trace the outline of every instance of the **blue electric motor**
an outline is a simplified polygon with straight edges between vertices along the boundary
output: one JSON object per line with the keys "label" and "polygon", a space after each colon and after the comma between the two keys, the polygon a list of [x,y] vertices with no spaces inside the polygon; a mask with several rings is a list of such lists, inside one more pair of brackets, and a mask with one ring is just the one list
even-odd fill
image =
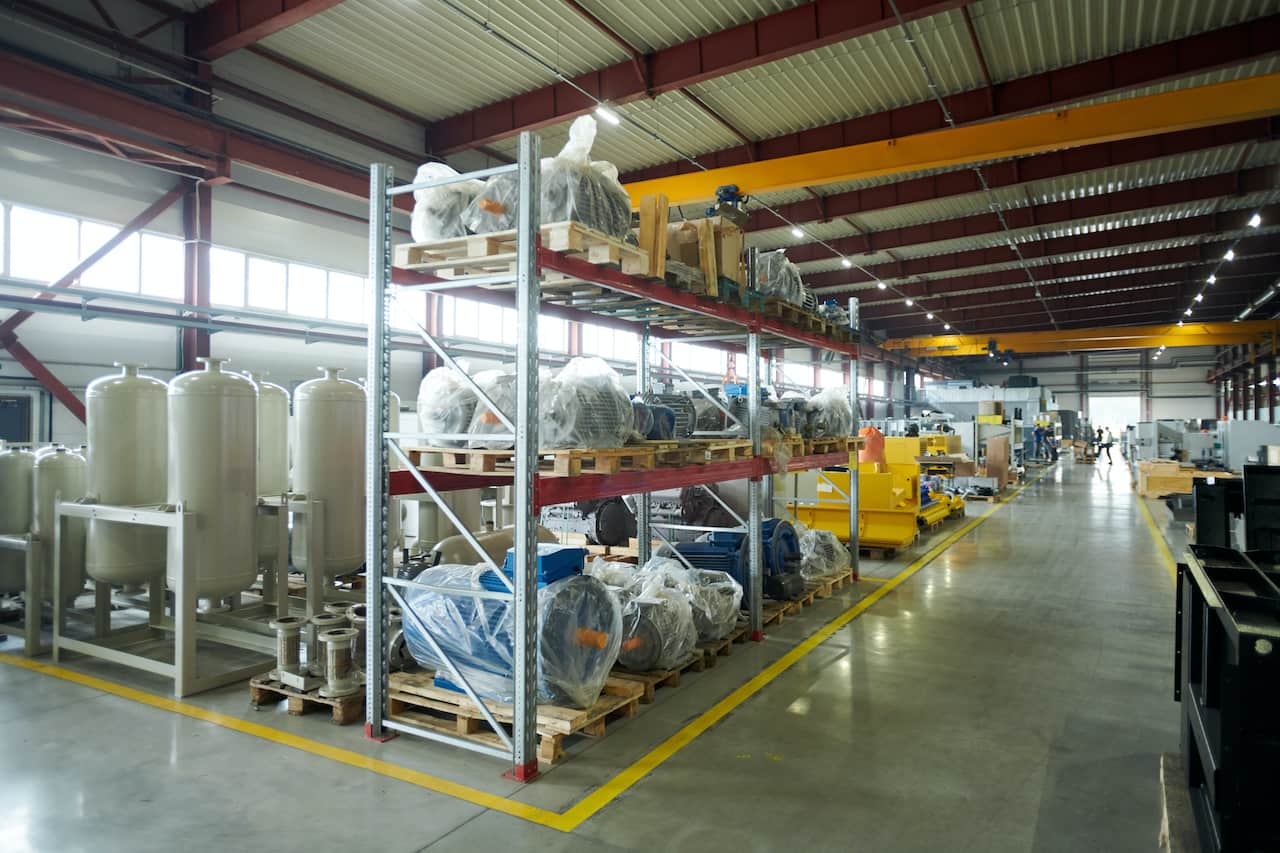
{"label": "blue electric motor", "polygon": [[[801,559],[799,540],[793,525],[788,520],[773,518],[762,522],[763,586],[765,597],[781,600],[793,600],[804,593],[804,582],[799,570]],[[747,537],[742,532],[718,531],[711,534],[707,542],[678,543],[675,547],[694,568],[727,572],[742,586],[744,591],[744,606],[748,605],[750,589],[747,566]]]}

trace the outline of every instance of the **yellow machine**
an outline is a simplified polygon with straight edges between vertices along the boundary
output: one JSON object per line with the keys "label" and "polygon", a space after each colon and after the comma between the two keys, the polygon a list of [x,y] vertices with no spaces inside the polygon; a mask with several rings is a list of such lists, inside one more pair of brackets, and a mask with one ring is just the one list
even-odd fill
{"label": "yellow machine", "polygon": [[[859,541],[861,545],[879,548],[902,548],[914,542],[920,526],[928,526],[964,511],[964,499],[930,492],[930,502],[921,505],[921,466],[916,460],[925,447],[926,437],[885,437],[885,461],[881,463],[866,462],[859,465]],[[848,506],[840,495],[848,493],[849,473],[842,471],[824,471],[811,486],[818,504],[793,507],[796,518],[807,525],[830,531],[843,541],[849,538]],[[944,442],[934,453],[947,447]]]}

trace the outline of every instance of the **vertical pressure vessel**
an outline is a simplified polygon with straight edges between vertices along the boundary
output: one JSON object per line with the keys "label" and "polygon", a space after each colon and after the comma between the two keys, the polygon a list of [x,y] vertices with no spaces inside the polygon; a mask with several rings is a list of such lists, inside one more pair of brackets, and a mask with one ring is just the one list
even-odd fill
{"label": "vertical pressure vessel", "polygon": [[[33,507],[33,476],[34,454],[22,449],[9,447],[0,447],[0,534],[11,535],[24,535],[30,532]],[[17,593],[23,590],[25,583],[25,558],[21,552],[3,548],[0,552],[0,593]]]}
{"label": "vertical pressure vessel", "polygon": [[[183,503],[187,512],[196,515],[190,554],[195,563],[198,597],[217,598],[245,590],[257,576],[255,525],[257,491],[257,389],[249,379],[220,369],[226,359],[202,358],[206,369],[182,374],[171,381],[168,392],[168,503]],[[167,571],[168,584],[175,588],[182,561],[174,552]],[[169,551],[175,552],[176,537],[170,537]]]}
{"label": "vertical pressure vessel", "polygon": [[[319,567],[325,576],[331,577],[357,570],[364,562],[365,532],[365,392],[357,383],[339,378],[340,368],[319,368],[325,376],[300,384],[294,398],[297,427],[297,444],[294,457],[293,490],[307,498],[323,502],[323,558]],[[293,549],[295,566],[306,572],[312,569],[308,545],[309,517],[303,516],[294,524]]]}
{"label": "vertical pressure vessel", "polygon": [[[87,493],[103,504],[129,506],[164,504],[166,498],[167,438],[167,384],[159,379],[139,375],[137,365],[123,364],[121,373],[97,378],[87,386],[88,478]],[[118,585],[142,583],[164,572],[167,533],[164,529],[90,519],[86,544],[86,571],[94,580]]]}
{"label": "vertical pressure vessel", "polygon": [[[280,496],[288,491],[289,455],[289,418],[290,396],[285,388],[265,381],[261,373],[248,373],[258,390],[257,419],[258,434],[257,457],[258,470],[257,489],[258,496]],[[272,562],[276,555],[277,519],[270,516],[261,516],[257,518],[258,555],[260,566]]]}
{"label": "vertical pressure vessel", "polygon": [[[44,571],[44,598],[52,603],[54,590],[53,564],[54,560],[55,512],[56,503],[75,501],[85,497],[87,481],[87,462],[78,454],[59,445],[54,451],[38,457],[35,462],[33,480],[33,512],[32,535],[39,537]],[[85,520],[72,518],[65,521],[62,532],[60,555],[61,590],[65,601],[71,602],[83,588],[85,571]]]}

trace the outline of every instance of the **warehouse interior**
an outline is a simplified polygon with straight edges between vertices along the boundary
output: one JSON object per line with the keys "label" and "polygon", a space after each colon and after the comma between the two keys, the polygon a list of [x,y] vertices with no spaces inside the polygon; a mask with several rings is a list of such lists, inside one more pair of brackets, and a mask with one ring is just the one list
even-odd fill
{"label": "warehouse interior", "polygon": [[640,850],[661,839],[675,850],[1274,850],[1275,643],[1280,641],[1280,259],[1280,2],[1157,0],[1136,7],[1097,0],[731,0],[637,4],[613,0],[9,0],[0,10],[0,713],[2,851],[217,849],[255,839],[304,850]]}

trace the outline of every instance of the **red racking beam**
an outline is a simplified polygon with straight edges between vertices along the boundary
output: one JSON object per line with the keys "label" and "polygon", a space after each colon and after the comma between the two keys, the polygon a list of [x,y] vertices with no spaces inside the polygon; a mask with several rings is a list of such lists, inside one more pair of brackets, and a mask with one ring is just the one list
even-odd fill
{"label": "red racking beam", "polygon": [[[1000,83],[990,93],[985,86],[945,98],[955,121],[961,125],[1034,112],[1263,58],[1280,50],[1280,13],[1140,49]],[[931,99],[919,103],[756,142],[754,160],[770,159],[923,133],[944,128],[946,124],[937,103]],[[752,162],[748,146],[737,146],[698,156],[699,163],[711,169]],[[625,182],[654,179],[696,171],[696,167],[682,160],[630,172],[622,177]]]}
{"label": "red racking beam", "polygon": [[213,60],[239,49],[247,47],[279,31],[338,5],[342,0],[217,0],[194,14],[188,23],[188,49],[191,54],[206,60]]}
{"label": "red racking beam", "polygon": [[[573,78],[574,83],[594,96],[615,105],[676,90],[745,69],[897,26],[897,20],[887,0],[815,0],[804,4],[648,54],[638,63],[634,58]],[[535,130],[588,113],[595,108],[595,102],[567,83],[559,82],[436,122],[429,127],[427,137],[434,154],[448,154],[490,143],[526,130]],[[964,6],[969,0],[896,0],[899,9],[908,21]]]}

